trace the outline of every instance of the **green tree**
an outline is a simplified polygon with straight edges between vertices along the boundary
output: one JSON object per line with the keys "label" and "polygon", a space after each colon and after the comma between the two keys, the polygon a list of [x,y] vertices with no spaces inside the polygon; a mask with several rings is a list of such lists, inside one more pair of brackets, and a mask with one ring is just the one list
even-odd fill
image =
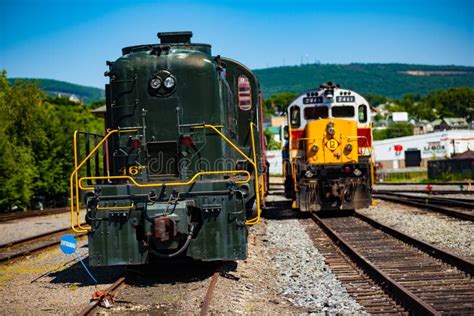
{"label": "green tree", "polygon": [[102,120],[92,115],[89,108],[71,102],[63,98],[48,98],[33,82],[17,81],[11,86],[6,77],[6,72],[2,71],[0,75],[0,201],[0,210],[10,209],[13,205],[24,209],[34,195],[40,195],[52,200],[67,193],[69,175],[72,171],[73,161],[72,137],[74,129],[87,130],[94,132],[100,132],[104,129]]}
{"label": "green tree", "polygon": [[376,107],[381,104],[383,104],[389,101],[389,100],[387,97],[379,95],[371,94],[367,94],[364,96],[365,98],[371,106]]}
{"label": "green tree", "polygon": [[464,117],[471,121],[473,120],[474,100],[474,89],[465,87],[461,87],[459,88],[452,88],[447,90],[430,93],[425,99],[427,107],[432,109],[436,109],[439,117]]}
{"label": "green tree", "polygon": [[284,92],[282,93],[274,94],[269,98],[265,100],[264,101],[263,105],[265,116],[269,116],[275,113],[276,112],[285,112],[289,105],[291,101],[293,101],[297,96],[297,94],[288,92]]}
{"label": "green tree", "polygon": [[269,129],[265,129],[264,131],[264,135],[266,139],[267,145],[267,149],[270,150],[280,150],[281,148],[281,143],[275,140],[270,130]]}
{"label": "green tree", "polygon": [[398,122],[396,123],[388,126],[386,130],[385,129],[386,134],[386,138],[393,138],[406,136],[410,136],[414,134],[414,128],[413,124],[404,122]]}
{"label": "green tree", "polygon": [[0,75],[0,188],[0,208],[10,208],[14,206],[24,209],[34,193],[34,183],[38,176],[38,169],[35,163],[33,155],[33,149],[44,141],[44,134],[39,130],[34,130],[41,126],[40,117],[37,112],[38,108],[35,105],[39,104],[42,95],[40,91],[28,86],[20,84],[12,87],[6,78],[6,72],[2,71]]}

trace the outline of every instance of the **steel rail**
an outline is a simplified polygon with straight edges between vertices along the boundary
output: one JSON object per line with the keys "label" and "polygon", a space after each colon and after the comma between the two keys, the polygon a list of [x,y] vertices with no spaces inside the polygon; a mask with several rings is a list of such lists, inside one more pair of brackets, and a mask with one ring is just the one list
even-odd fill
{"label": "steel rail", "polygon": [[406,193],[415,193],[409,191],[403,192],[384,190],[375,190],[371,193],[376,194],[394,196],[401,197],[423,202],[432,202],[437,205],[457,207],[465,208],[474,209],[474,199],[460,198],[439,197],[430,194],[430,191],[425,191],[423,195],[411,195]]}
{"label": "steel rail", "polygon": [[[33,253],[58,245],[60,242],[59,238],[53,240],[47,241],[48,237],[51,238],[57,235],[68,233],[72,233],[71,228],[65,228],[56,230],[10,242],[5,243],[0,245],[0,262],[4,262],[23,256],[27,254]],[[84,233],[80,234],[76,234],[76,237],[81,237],[87,234]],[[34,244],[39,243],[36,246],[28,247],[29,244]],[[20,248],[16,252],[15,248]],[[44,243],[41,241],[45,241]]]}
{"label": "steel rail", "polygon": [[0,222],[4,222],[19,219],[34,217],[59,214],[64,213],[66,213],[69,209],[67,208],[56,208],[52,209],[46,209],[41,211],[37,210],[33,211],[17,212],[6,213],[0,214]]}
{"label": "steel rail", "polygon": [[211,303],[213,293],[220,275],[222,266],[220,265],[219,265],[213,275],[209,286],[203,301],[201,305],[201,308],[200,315],[203,316],[207,315],[209,311],[210,301]]}
{"label": "steel rail", "polygon": [[328,226],[324,222],[318,215],[312,213],[311,217],[335,243],[354,260],[356,264],[363,268],[374,280],[377,283],[384,288],[386,288],[390,293],[394,293],[396,297],[406,309],[416,314],[429,315],[441,315],[434,308],[423,301],[417,296],[394,280],[389,276],[364,258],[359,252],[349,245],[349,243],[337,233]]}
{"label": "steel rail", "polygon": [[406,182],[377,182],[373,184],[378,185],[390,185],[395,186],[414,185],[446,185],[469,185],[470,183],[474,184],[474,182],[472,181],[455,181],[451,182],[436,182],[426,183]]}
{"label": "steel rail", "polygon": [[463,220],[474,221],[474,212],[472,214],[434,205],[421,202],[417,201],[410,200],[405,197],[395,196],[389,196],[381,194],[373,194],[373,197],[392,202],[402,204],[430,210]]}
{"label": "steel rail", "polygon": [[[91,315],[99,306],[100,305],[100,301],[96,300],[98,301],[93,301],[89,303],[90,304],[78,313],[79,316]],[[115,296],[117,290],[121,287],[125,285],[125,280],[126,280],[124,276],[122,276],[109,287],[104,292],[108,292]]]}
{"label": "steel rail", "polygon": [[433,190],[429,191],[425,189],[423,190],[395,189],[391,190],[385,189],[375,189],[374,188],[373,193],[378,193],[383,194],[388,192],[391,193],[417,193],[435,195],[456,194],[456,195],[460,194],[467,195],[474,195],[474,191],[448,190]]}

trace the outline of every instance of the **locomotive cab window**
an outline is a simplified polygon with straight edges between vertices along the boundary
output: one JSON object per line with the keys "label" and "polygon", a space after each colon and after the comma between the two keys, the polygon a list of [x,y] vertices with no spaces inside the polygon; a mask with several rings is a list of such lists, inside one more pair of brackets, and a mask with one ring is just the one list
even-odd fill
{"label": "locomotive cab window", "polygon": [[358,118],[360,123],[366,123],[367,121],[367,106],[363,104],[362,104],[358,106]]}
{"label": "locomotive cab window", "polygon": [[332,117],[337,118],[350,118],[354,117],[355,111],[353,106],[335,106],[331,108]]}
{"label": "locomotive cab window", "polygon": [[300,127],[301,122],[300,113],[300,107],[296,105],[295,105],[291,107],[290,112],[290,120],[291,126],[292,128],[296,128]]}
{"label": "locomotive cab window", "polygon": [[328,109],[328,107],[324,106],[317,106],[313,107],[309,107],[304,109],[304,116],[306,120],[313,119],[318,119],[327,118],[329,114]]}

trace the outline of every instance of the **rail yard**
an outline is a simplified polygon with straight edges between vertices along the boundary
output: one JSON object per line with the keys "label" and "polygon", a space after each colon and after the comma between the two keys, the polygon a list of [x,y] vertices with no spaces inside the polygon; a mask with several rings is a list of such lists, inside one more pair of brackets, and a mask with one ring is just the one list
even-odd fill
{"label": "rail yard", "polygon": [[[67,201],[70,207],[43,210],[43,205],[60,206],[40,194],[26,204],[9,203],[0,216],[0,303],[3,314],[63,314],[92,315],[129,314],[152,315],[265,314],[474,315],[474,191],[465,167],[474,162],[469,156],[469,138],[463,139],[464,159],[432,166],[431,174],[453,180],[450,170],[459,167],[464,181],[428,184],[389,183],[401,175],[378,173],[384,165],[376,161],[373,109],[367,96],[331,81],[317,84],[288,101],[282,114],[280,133],[281,173],[270,175],[271,167],[267,154],[272,139],[267,136],[262,86],[256,74],[240,61],[212,53],[212,45],[192,42],[193,32],[158,32],[158,43],[125,46],[117,58],[106,62],[105,104],[100,111],[104,132],[75,130],[71,133],[69,171],[62,186],[67,187],[69,198],[57,194],[58,201]],[[415,178],[421,169],[421,151],[411,148],[405,152],[405,165]],[[393,169],[398,172],[403,145],[397,144],[385,150],[394,155]],[[26,206],[42,210],[21,212]]]}
{"label": "rail yard", "polygon": [[[138,268],[132,266],[100,267],[91,269],[99,282],[98,288],[109,295],[113,306],[106,310],[100,300],[89,302],[95,287],[77,261],[60,253],[58,249],[58,229],[52,231],[52,236],[40,230],[41,238],[52,239],[52,245],[31,236],[23,238],[20,247],[27,248],[42,243],[41,250],[30,250],[8,258],[18,242],[11,240],[1,240],[0,293],[5,312],[42,314],[61,313],[88,315],[99,313],[156,313],[171,314],[184,313],[195,314],[244,313],[259,314],[290,313],[294,314],[309,313],[428,314],[471,314],[473,310],[473,268],[474,248],[472,241],[474,226],[471,220],[432,211],[422,206],[413,206],[375,198],[378,205],[334,217],[318,214],[299,213],[291,208],[291,200],[283,197],[283,178],[272,178],[263,221],[249,231],[249,258],[243,261],[210,263],[183,261],[171,263],[163,262]],[[40,226],[62,221],[67,224],[66,218],[53,214],[1,221],[0,227],[10,229],[32,220]],[[87,258],[86,239],[78,238],[80,246],[78,252],[81,257]],[[463,198],[463,203],[471,197],[468,192]]]}

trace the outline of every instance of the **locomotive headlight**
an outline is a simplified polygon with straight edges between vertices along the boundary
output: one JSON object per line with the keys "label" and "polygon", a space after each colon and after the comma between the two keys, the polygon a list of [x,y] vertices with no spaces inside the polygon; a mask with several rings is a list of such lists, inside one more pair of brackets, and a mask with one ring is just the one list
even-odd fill
{"label": "locomotive headlight", "polygon": [[351,152],[353,147],[352,146],[351,144],[347,144],[345,147],[345,149],[347,152]]}
{"label": "locomotive headlight", "polygon": [[313,145],[311,148],[311,149],[315,154],[317,152],[319,148],[318,147],[317,145]]}
{"label": "locomotive headlight", "polygon": [[165,88],[170,89],[171,89],[175,86],[176,82],[174,78],[170,76],[168,77],[164,80],[164,84]]}
{"label": "locomotive headlight", "polygon": [[327,133],[332,136],[333,135],[335,134],[335,129],[333,127],[329,127],[327,130]]}
{"label": "locomotive headlight", "polygon": [[154,78],[150,80],[150,86],[152,89],[156,89],[160,88],[161,84],[162,84],[162,80],[159,78]]}

